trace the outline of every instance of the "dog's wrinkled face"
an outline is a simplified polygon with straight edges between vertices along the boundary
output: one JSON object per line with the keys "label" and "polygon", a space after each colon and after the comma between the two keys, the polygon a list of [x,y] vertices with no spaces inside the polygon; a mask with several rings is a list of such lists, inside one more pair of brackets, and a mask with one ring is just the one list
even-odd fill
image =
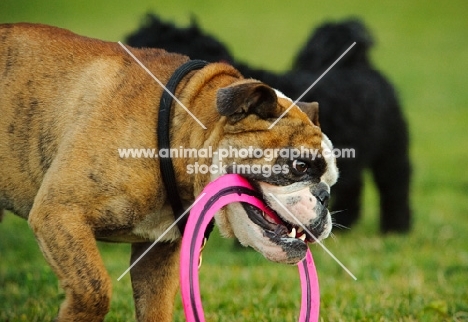
{"label": "dog's wrinkled face", "polygon": [[[260,83],[248,83],[222,89],[218,93],[218,111],[227,117],[223,138],[219,144],[217,157],[212,162],[232,173],[238,173],[247,178],[258,191],[265,203],[273,211],[271,216],[250,205],[237,203],[231,204],[217,214],[215,218],[222,234],[229,236],[235,235],[243,245],[251,246],[271,261],[295,264],[306,256],[307,242],[313,242],[327,237],[331,231],[332,225],[330,214],[327,208],[330,188],[337,180],[338,173],[333,156],[331,142],[318,128],[318,108],[316,104],[301,104],[302,111],[296,106],[292,108],[278,121],[276,120],[291,106],[292,101],[283,95]],[[269,128],[276,121],[275,125]]]}

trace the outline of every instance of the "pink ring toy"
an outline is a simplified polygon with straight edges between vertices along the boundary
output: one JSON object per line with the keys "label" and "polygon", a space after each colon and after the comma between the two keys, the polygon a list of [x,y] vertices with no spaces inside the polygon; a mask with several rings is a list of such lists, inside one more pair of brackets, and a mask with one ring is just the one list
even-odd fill
{"label": "pink ring toy", "polygon": [[[182,241],[180,271],[181,293],[185,315],[188,322],[205,322],[199,289],[198,268],[199,257],[205,230],[217,211],[227,204],[234,202],[244,202],[255,206],[264,211],[269,212],[261,200],[256,197],[256,192],[246,179],[241,176],[233,174],[227,174],[208,184],[203,191],[205,195],[191,209]],[[301,308],[299,322],[318,322],[320,301],[318,278],[311,253],[308,249],[305,259],[298,264],[302,291]]]}

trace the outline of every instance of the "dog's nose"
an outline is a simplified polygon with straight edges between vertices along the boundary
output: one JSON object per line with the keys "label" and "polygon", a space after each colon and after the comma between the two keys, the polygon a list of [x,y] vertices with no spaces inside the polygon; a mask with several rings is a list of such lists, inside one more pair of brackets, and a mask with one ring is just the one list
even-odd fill
{"label": "dog's nose", "polygon": [[328,191],[324,189],[320,189],[316,195],[315,193],[315,196],[320,203],[326,208],[328,208],[328,206],[330,195]]}

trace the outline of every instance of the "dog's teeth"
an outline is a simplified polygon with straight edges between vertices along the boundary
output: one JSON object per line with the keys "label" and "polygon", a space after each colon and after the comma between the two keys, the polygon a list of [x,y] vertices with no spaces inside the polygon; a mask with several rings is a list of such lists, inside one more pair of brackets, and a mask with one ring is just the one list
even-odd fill
{"label": "dog's teeth", "polygon": [[302,233],[304,230],[301,225],[297,230],[297,233]]}
{"label": "dog's teeth", "polygon": [[303,241],[305,241],[306,237],[306,235],[304,234],[299,237],[297,238],[300,239]]}
{"label": "dog's teeth", "polygon": [[295,238],[296,236],[296,229],[293,227],[291,231],[288,235],[288,237]]}

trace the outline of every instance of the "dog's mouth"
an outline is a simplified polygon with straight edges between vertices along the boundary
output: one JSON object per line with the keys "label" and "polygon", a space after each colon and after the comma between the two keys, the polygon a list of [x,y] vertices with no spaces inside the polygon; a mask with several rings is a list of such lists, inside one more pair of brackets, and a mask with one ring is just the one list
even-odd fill
{"label": "dog's mouth", "polygon": [[241,203],[248,216],[251,221],[262,228],[266,236],[271,239],[274,240],[285,238],[297,239],[305,243],[313,243],[316,239],[309,234],[310,231],[315,236],[319,236],[321,224],[317,225],[311,231],[306,227],[309,232],[305,231],[304,228],[297,224],[293,224],[284,220],[270,207],[266,206],[269,211],[265,212],[254,206],[246,203]]}

